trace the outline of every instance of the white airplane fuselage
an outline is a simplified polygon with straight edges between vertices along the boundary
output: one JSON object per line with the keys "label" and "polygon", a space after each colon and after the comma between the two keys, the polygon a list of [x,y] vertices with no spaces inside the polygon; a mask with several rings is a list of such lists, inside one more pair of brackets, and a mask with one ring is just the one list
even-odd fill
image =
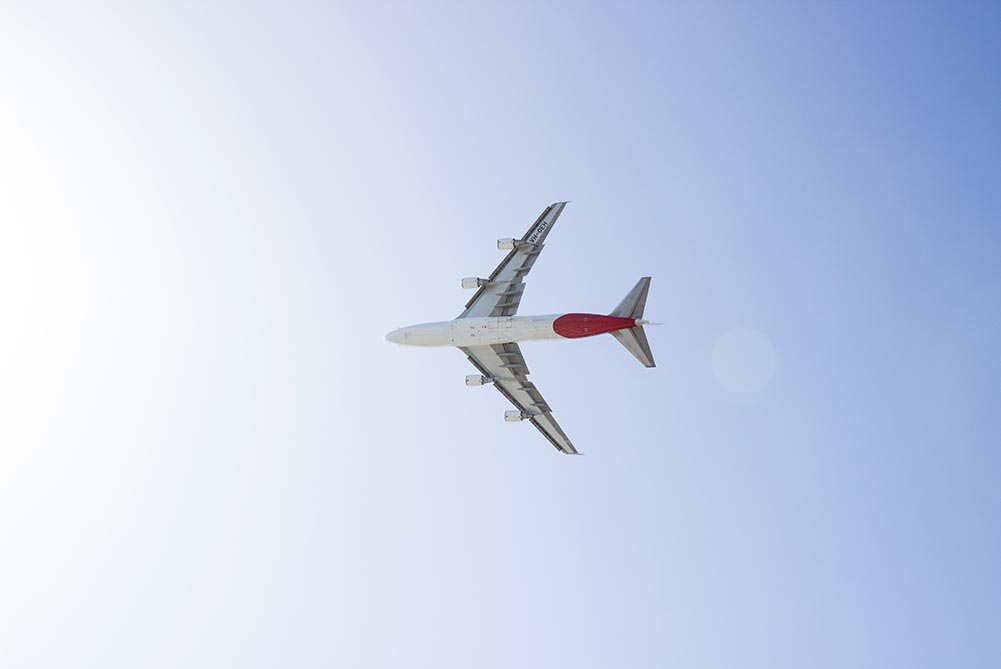
{"label": "white airplane fuselage", "polygon": [[397,329],[385,336],[388,341],[402,345],[419,346],[444,346],[469,347],[535,340],[582,338],[643,325],[647,321],[594,314],[582,313],[532,316],[491,317],[468,317],[450,321],[419,324]]}

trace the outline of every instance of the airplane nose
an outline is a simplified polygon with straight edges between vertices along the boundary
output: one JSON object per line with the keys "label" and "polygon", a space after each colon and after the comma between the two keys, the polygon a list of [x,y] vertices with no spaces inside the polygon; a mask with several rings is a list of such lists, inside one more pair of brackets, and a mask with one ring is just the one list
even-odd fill
{"label": "airplane nose", "polygon": [[385,338],[388,342],[400,344],[402,338],[401,329],[397,329],[385,335]]}

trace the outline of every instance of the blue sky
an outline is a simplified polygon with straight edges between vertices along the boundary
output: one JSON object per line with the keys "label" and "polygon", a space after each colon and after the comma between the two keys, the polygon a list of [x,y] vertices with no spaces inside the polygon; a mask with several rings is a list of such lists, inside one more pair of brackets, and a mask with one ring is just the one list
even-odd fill
{"label": "blue sky", "polygon": [[[718,3],[292,4],[22,4],[0,9],[0,530],[0,664],[7,666],[388,666],[993,667],[1001,663],[997,419],[999,413],[1001,86],[997,3]],[[654,276],[646,314],[663,325],[648,333],[659,367],[646,371],[609,337],[522,346],[536,382],[584,457],[562,458],[528,426],[503,423],[504,398],[461,383],[471,369],[458,351],[396,348],[382,338],[396,326],[455,317],[467,298],[458,278],[489,273],[500,258],[493,240],[522,233],[548,202],[571,200],[530,278],[520,312],[610,311],[640,276]],[[735,332],[753,332],[775,356],[772,372],[754,392],[734,392],[726,376],[754,369],[755,347],[720,353]]]}

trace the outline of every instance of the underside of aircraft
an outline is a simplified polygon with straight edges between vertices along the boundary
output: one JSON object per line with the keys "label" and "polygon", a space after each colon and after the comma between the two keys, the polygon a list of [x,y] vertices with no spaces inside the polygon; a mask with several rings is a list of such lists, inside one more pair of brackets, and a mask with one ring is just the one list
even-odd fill
{"label": "underside of aircraft", "polygon": [[553,417],[551,408],[531,380],[527,364],[517,342],[550,339],[576,339],[609,333],[646,367],[656,367],[643,326],[649,323],[643,318],[651,277],[642,277],[610,314],[573,313],[523,317],[516,315],[525,286],[524,280],[544,248],[545,241],[567,203],[557,202],[547,207],[520,239],[498,239],[498,249],[509,252],[488,278],[470,277],[462,279],[463,288],[478,289],[460,314],[451,321],[420,324],[398,329],[386,335],[388,341],[402,345],[421,346],[455,346],[465,354],[478,373],[465,377],[468,386],[492,385],[517,408],[505,412],[505,420],[513,422],[529,421],[563,454],[578,454],[577,450]]}

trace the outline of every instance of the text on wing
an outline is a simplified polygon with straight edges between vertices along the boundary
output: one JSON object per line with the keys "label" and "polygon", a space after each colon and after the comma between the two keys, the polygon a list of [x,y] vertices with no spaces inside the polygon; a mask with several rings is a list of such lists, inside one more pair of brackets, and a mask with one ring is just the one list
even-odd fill
{"label": "text on wing", "polygon": [[529,243],[535,243],[542,234],[550,225],[551,219],[547,218],[540,222],[536,227],[531,234],[526,240]]}

